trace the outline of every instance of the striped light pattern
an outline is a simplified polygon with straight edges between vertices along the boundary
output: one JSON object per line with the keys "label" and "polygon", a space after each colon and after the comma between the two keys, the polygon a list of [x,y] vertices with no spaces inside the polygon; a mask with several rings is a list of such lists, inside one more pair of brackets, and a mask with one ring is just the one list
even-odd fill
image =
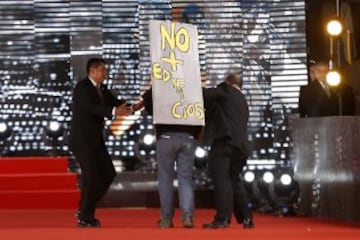
{"label": "striped light pattern", "polygon": [[[220,83],[229,72],[240,72],[244,80],[244,91],[250,107],[249,137],[253,151],[250,159],[253,164],[286,164],[289,157],[290,141],[287,127],[289,115],[296,112],[300,86],[307,83],[305,20],[305,0],[236,0],[231,1],[141,0],[24,0],[22,1],[0,1],[0,28],[1,34],[0,49],[0,118],[7,120],[14,131],[11,151],[21,153],[25,151],[34,151],[45,152],[48,148],[43,139],[43,130],[49,120],[57,120],[65,125],[67,130],[70,119],[71,91],[76,82],[85,76],[85,62],[91,56],[101,56],[107,60],[109,76],[107,83],[114,93],[123,97],[131,104],[150,86],[150,71],[148,33],[148,19],[159,19],[190,22],[197,25],[199,32],[199,47],[202,79],[210,88]],[[153,129],[151,116],[142,113],[131,117],[107,123],[109,126],[107,142],[112,157],[131,157],[135,155],[134,148],[140,135]],[[66,135],[63,150],[67,150]]]}

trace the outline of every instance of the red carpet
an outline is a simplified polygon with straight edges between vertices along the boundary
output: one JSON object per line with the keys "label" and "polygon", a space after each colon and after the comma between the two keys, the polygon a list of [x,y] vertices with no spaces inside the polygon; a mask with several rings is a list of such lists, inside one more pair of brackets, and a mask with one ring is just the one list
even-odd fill
{"label": "red carpet", "polygon": [[32,208],[37,209],[41,208],[45,209],[64,208],[76,208],[79,197],[79,192],[77,188],[77,175],[68,173],[67,166],[67,158],[61,157],[52,158],[50,157],[8,157],[4,158],[0,158],[0,209],[26,209]]}
{"label": "red carpet", "polygon": [[314,240],[351,240],[360,239],[360,225],[331,222],[299,217],[291,218],[280,218],[267,215],[255,215],[255,229],[245,230],[238,225],[233,224],[229,229],[210,230],[202,229],[200,225],[212,218],[213,210],[198,210],[196,213],[196,229],[182,229],[180,223],[179,218],[180,212],[176,214],[175,229],[158,229],[155,225],[159,213],[159,209],[136,210],[104,209],[100,209],[97,215],[102,221],[103,227],[98,229],[79,229],[75,227],[74,210],[0,210],[0,239],[23,240],[64,240],[68,239],[81,240],[142,240],[146,239],[155,240],[236,240],[242,239],[251,240],[301,240],[305,239]]}

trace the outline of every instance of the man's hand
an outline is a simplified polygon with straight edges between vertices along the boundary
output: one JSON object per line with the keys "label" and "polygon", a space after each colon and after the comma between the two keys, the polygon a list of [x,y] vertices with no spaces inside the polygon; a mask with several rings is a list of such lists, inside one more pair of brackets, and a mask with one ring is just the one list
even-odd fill
{"label": "man's hand", "polygon": [[144,107],[144,105],[143,101],[139,101],[131,106],[131,110],[134,112],[139,110]]}
{"label": "man's hand", "polygon": [[131,108],[130,106],[127,106],[127,103],[125,103],[121,105],[117,107],[116,106],[116,111],[115,111],[117,116],[126,116],[132,113]]}

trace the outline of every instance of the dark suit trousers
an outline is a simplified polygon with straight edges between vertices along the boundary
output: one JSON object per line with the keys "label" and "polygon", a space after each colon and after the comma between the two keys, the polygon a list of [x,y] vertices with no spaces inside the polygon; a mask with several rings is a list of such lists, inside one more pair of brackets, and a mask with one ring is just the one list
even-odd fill
{"label": "dark suit trousers", "polygon": [[112,161],[106,149],[105,144],[96,148],[87,147],[81,148],[76,148],[72,150],[76,158],[79,162],[82,173],[80,189],[81,187],[80,212],[80,219],[90,221],[94,219],[95,215],[95,210],[97,202],[104,196],[112,182],[116,174]]}
{"label": "dark suit trousers", "polygon": [[214,181],[214,192],[216,211],[215,220],[219,220],[222,221],[226,219],[231,220],[232,211],[240,224],[245,218],[252,218],[251,212],[247,205],[247,195],[246,190],[240,179],[239,175],[242,171],[242,169],[246,162],[246,156],[237,148],[232,146],[224,139],[218,139],[212,144],[209,159],[209,168],[210,174]]}

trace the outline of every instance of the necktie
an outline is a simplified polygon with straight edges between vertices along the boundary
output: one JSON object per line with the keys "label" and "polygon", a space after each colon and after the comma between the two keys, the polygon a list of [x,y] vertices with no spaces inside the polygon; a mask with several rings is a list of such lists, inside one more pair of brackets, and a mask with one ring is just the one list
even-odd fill
{"label": "necktie", "polygon": [[328,85],[324,83],[320,82],[321,85],[325,92],[328,98],[329,97],[330,98],[331,97],[331,93]]}
{"label": "necktie", "polygon": [[100,85],[96,85],[96,89],[100,98],[102,103],[104,102],[103,96],[101,90]]}
{"label": "necktie", "polygon": [[331,93],[329,87],[326,85],[324,85],[324,89],[326,93],[326,95],[330,98],[331,97]]}

